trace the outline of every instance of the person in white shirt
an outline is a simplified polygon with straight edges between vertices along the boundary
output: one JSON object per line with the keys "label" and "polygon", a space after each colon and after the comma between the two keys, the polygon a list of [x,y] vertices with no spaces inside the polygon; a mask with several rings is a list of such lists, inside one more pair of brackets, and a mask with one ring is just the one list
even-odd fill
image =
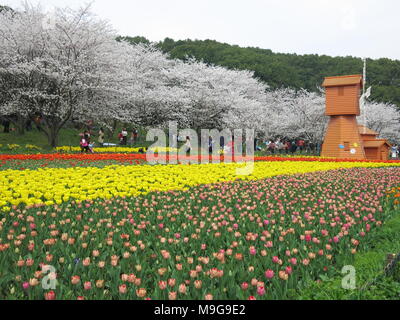
{"label": "person in white shirt", "polygon": [[398,148],[398,146],[397,145],[393,145],[391,148],[392,156],[392,158],[396,159],[399,151]]}
{"label": "person in white shirt", "polygon": [[121,132],[122,138],[122,143],[120,144],[124,145],[127,145],[127,139],[128,133],[126,129],[127,128],[123,128]]}

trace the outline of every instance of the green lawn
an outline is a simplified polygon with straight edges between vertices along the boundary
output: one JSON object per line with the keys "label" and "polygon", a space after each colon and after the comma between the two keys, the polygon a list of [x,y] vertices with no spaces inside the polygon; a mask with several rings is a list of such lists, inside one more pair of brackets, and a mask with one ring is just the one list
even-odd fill
{"label": "green lawn", "polygon": [[[35,127],[31,131],[27,131],[22,135],[16,131],[12,131],[8,133],[3,133],[3,127],[0,125],[0,153],[9,153],[10,151],[7,145],[10,144],[16,144],[22,147],[28,144],[37,146],[41,148],[44,153],[52,150],[44,133],[39,132]],[[58,140],[58,146],[79,146],[79,141],[80,139],[79,134],[83,131],[72,128],[63,128],[60,132]],[[146,147],[152,144],[154,142],[146,142],[144,134],[141,134],[138,143],[134,146],[141,147]],[[114,135],[111,139],[105,139],[105,142],[118,144],[118,131],[117,129]],[[20,150],[14,150],[14,152],[22,153],[30,151],[25,148],[21,148]],[[97,142],[97,129],[94,132],[93,142]]]}
{"label": "green lawn", "polygon": [[[40,132],[35,128],[30,131],[26,131],[23,135],[18,134],[16,130],[9,133],[4,133],[2,128],[0,126],[0,143],[3,147],[9,144],[17,144],[23,146],[27,144],[35,145],[43,149],[47,150],[51,149],[48,143],[47,138],[44,134]],[[79,145],[79,131],[74,129],[62,129],[60,133],[59,140],[59,145]]]}

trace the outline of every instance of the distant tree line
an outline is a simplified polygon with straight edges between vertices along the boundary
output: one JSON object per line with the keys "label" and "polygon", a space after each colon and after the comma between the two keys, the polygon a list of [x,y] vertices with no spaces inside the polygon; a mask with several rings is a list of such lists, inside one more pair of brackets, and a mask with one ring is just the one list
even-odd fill
{"label": "distant tree line", "polygon": [[[182,40],[176,41],[167,38],[156,44],[164,53],[168,53],[170,57],[185,60],[191,57],[201,60],[208,64],[220,65],[230,69],[253,70],[256,77],[267,83],[272,90],[285,87],[296,89],[305,89],[309,91],[318,92],[324,77],[351,74],[361,74],[363,69],[363,62],[361,58],[353,57],[332,57],[324,55],[304,55],[275,53],[270,50],[251,47],[246,48],[210,40]],[[383,58],[378,60],[368,59],[367,64],[368,71],[367,78],[367,86],[373,86],[371,100],[395,104],[400,108],[400,61]],[[119,37],[131,43],[151,43],[147,38],[136,36],[138,37]]]}

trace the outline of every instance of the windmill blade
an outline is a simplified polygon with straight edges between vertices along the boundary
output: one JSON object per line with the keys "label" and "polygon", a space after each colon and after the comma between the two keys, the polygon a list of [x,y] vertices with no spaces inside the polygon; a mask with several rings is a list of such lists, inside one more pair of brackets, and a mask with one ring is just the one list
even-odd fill
{"label": "windmill blade", "polygon": [[365,95],[365,98],[369,98],[371,95],[371,91],[372,87],[369,87],[366,91],[364,95]]}
{"label": "windmill blade", "polygon": [[359,104],[361,109],[364,107],[365,103],[365,94],[362,94],[359,100]]}

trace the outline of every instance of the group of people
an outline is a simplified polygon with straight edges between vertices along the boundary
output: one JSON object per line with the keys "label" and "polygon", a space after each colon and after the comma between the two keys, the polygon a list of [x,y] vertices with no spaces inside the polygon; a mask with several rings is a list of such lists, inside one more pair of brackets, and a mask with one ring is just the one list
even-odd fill
{"label": "group of people", "polygon": [[293,141],[287,140],[282,141],[279,139],[275,140],[277,141],[270,140],[266,140],[265,143],[266,149],[273,154],[276,153],[296,153],[294,152],[299,151],[301,152],[305,151],[306,145],[305,141],[303,139],[291,140]]}
{"label": "group of people", "polygon": [[85,130],[84,132],[80,134],[80,142],[81,152],[92,153],[93,153],[93,149],[94,143],[91,143],[91,135],[89,131]]}
{"label": "group of people", "polygon": [[[290,141],[288,140],[282,141],[279,139],[275,141],[269,140],[264,142],[266,149],[273,154],[276,153],[294,153],[298,151],[302,152],[306,150],[306,144],[305,140],[301,139],[294,140]],[[225,143],[224,139],[225,138],[221,137],[219,143],[219,149],[224,150],[224,153],[234,153],[234,147],[235,143],[233,139]],[[208,150],[211,155],[215,147],[215,142],[209,136]],[[190,137],[187,136],[185,140],[185,146],[188,153],[190,152],[191,148]],[[259,151],[263,149],[258,145],[258,139],[255,139],[254,144],[254,151]]]}
{"label": "group of people", "polygon": [[[128,143],[128,132],[126,128],[123,128],[119,134],[118,133],[119,144],[122,145],[127,145]],[[137,142],[138,138],[138,130],[134,128],[131,132],[129,143],[130,145],[134,145]]]}
{"label": "group of people", "polygon": [[[220,140],[219,144],[219,148],[220,150],[224,150],[224,153],[227,153],[234,152],[234,143],[233,139],[227,143],[225,145],[224,137],[221,137]],[[186,150],[186,154],[188,155],[191,153],[192,149],[191,141],[189,136],[186,136],[184,141],[184,146]],[[210,135],[208,142],[208,150],[209,154],[212,154],[216,146],[215,147],[215,142]]]}
{"label": "group of people", "polygon": [[[93,147],[95,143],[91,141],[91,134],[89,130],[85,130],[84,132],[80,134],[80,142],[81,152],[93,153]],[[128,132],[126,128],[123,128],[119,134],[118,133],[119,144],[122,145],[127,145],[128,143]],[[133,129],[131,133],[130,139],[129,142],[130,145],[134,145],[138,140],[138,131],[137,129]],[[98,134],[98,142],[100,146],[104,146],[105,133],[103,129],[104,128],[100,128]],[[111,145],[113,144],[108,144]]]}

